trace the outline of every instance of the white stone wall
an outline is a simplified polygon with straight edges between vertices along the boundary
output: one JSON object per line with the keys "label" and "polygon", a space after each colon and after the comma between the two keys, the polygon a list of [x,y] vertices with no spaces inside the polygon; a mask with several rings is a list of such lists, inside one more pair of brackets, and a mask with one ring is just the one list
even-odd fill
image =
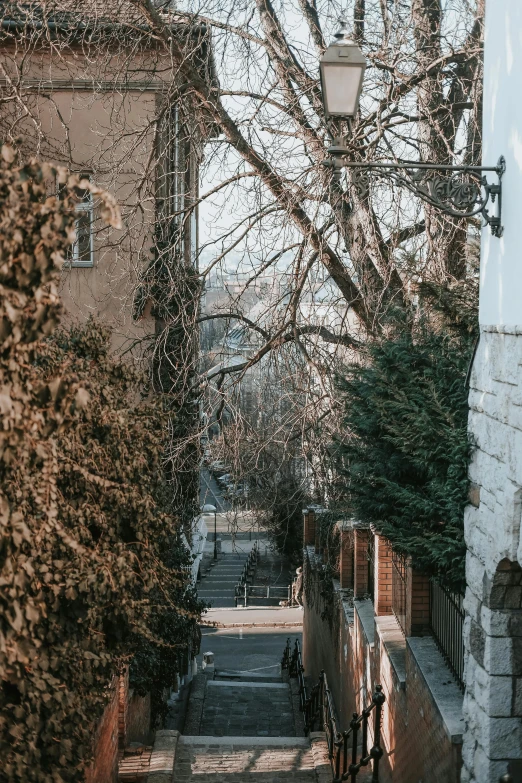
{"label": "white stone wall", "polygon": [[486,0],[483,135],[483,165],[493,166],[502,154],[506,160],[506,173],[503,179],[503,238],[497,239],[483,228],[481,245],[480,338],[470,382],[470,435],[476,446],[470,469],[471,482],[470,502],[465,515],[465,532],[468,551],[466,569],[467,578],[465,636],[466,653],[464,715],[467,722],[463,748],[463,782],[494,783],[508,770],[516,783],[522,779],[522,583],[520,527],[522,504],[522,240],[520,214],[522,206],[522,77],[522,0]]}
{"label": "white stone wall", "polygon": [[[488,230],[482,231],[481,268],[480,322],[485,326],[504,324],[511,326],[522,323],[521,288],[522,279],[520,237],[520,216],[522,193],[522,102],[519,97],[522,90],[522,0],[486,0],[484,67],[483,166],[495,166],[500,156],[505,156],[506,172],[503,178],[502,221],[505,230],[501,240],[492,236]],[[495,174],[488,173],[488,177],[495,181]]]}
{"label": "white stone wall", "polygon": [[465,635],[466,658],[464,714],[467,724],[463,749],[464,766],[463,781],[494,783],[508,769],[517,774],[516,759],[522,759],[522,570],[516,565],[522,562],[520,531],[522,483],[522,328],[486,327],[482,329],[470,383],[470,431],[476,446],[470,470],[472,504],[468,506],[465,516],[465,531],[467,547],[467,579]]}

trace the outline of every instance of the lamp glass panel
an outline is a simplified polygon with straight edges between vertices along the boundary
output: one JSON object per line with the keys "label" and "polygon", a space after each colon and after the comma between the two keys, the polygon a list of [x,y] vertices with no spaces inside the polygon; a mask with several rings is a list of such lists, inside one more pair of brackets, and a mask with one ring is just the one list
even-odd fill
{"label": "lamp glass panel", "polygon": [[328,113],[332,115],[353,116],[356,112],[360,84],[363,77],[363,68],[356,66],[337,65],[328,63],[323,65],[323,73],[324,87],[326,95]]}

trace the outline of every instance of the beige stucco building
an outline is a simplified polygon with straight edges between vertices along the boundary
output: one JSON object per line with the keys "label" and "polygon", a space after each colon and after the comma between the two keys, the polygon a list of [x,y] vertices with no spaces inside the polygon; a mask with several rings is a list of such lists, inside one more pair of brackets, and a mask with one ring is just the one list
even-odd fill
{"label": "beige stucco building", "polygon": [[[84,320],[91,315],[102,318],[112,328],[114,349],[139,355],[159,326],[151,281],[160,267],[163,286],[166,268],[172,295],[176,295],[176,270],[196,261],[198,170],[207,129],[189,90],[181,94],[176,69],[165,47],[158,43],[130,3],[105,4],[60,2],[44,8],[39,4],[20,7],[3,5],[3,37],[0,52],[4,75],[2,90],[4,99],[0,130],[2,138],[19,137],[24,151],[64,165],[115,195],[122,213],[122,230],[108,227],[102,219],[97,198],[82,192],[77,208],[77,238],[63,272],[62,295],[68,320]],[[190,29],[170,12],[161,14],[197,69],[212,79],[208,35],[200,26]]]}

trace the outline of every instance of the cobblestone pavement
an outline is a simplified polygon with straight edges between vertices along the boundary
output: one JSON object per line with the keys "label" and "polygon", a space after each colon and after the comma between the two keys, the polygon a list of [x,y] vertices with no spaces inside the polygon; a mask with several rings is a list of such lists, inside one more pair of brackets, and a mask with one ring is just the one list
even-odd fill
{"label": "cobblestone pavement", "polygon": [[215,742],[212,737],[182,738],[177,750],[174,779],[176,783],[256,783],[315,783],[316,779],[312,754],[309,744],[303,740],[298,741],[292,746],[271,745],[269,740],[260,745],[246,744],[224,744]]}
{"label": "cobblestone pavement", "polygon": [[272,686],[267,683],[234,683],[215,681],[208,681],[204,709],[201,723],[200,734],[206,736],[293,737],[295,733],[290,691],[286,682]]}

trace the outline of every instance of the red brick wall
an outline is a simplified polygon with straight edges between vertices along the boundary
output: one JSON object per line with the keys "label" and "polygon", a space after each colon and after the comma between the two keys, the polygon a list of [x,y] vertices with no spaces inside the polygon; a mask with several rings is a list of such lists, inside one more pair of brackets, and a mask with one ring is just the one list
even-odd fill
{"label": "red brick wall", "polygon": [[328,679],[334,681],[339,668],[338,660],[339,648],[339,642],[326,620],[322,620],[323,606],[323,600],[321,596],[318,581],[311,576],[310,565],[307,557],[304,557],[303,573],[305,588],[303,592],[304,613],[303,618],[303,663],[305,667],[306,676],[317,680],[321,669],[325,670]]}
{"label": "red brick wall", "polygon": [[119,748],[124,749],[127,743],[127,724],[128,714],[129,692],[129,672],[128,667],[126,667],[123,674],[119,677],[118,716],[118,726]]}
{"label": "red brick wall", "polygon": [[344,529],[341,525],[339,529],[340,541],[340,581],[341,587],[351,589],[354,585],[354,536],[352,528]]}
{"label": "red brick wall", "polygon": [[315,546],[315,538],[316,534],[315,521],[315,512],[310,509],[305,509],[303,512],[304,546]]}
{"label": "red brick wall", "polygon": [[397,738],[393,770],[393,780],[402,783],[439,783],[460,783],[461,745],[452,743],[448,737],[430,693],[414,659],[407,647],[406,654],[407,710],[408,724],[402,728],[403,734]]}
{"label": "red brick wall", "polygon": [[[461,761],[460,754],[461,746],[451,742],[446,732],[441,716],[414,658],[406,645],[406,682],[400,681],[385,649],[377,633],[374,640],[368,640],[357,612],[354,613],[353,625],[348,624],[345,613],[338,603],[338,620],[330,623],[321,619],[322,606],[318,597],[317,578],[305,557],[305,579],[311,579],[316,588],[305,591],[303,642],[305,674],[314,682],[322,668],[325,670],[339,716],[342,730],[347,730],[353,711],[360,712],[369,702],[376,683],[382,684],[386,698],[382,723],[382,739],[385,755],[381,763],[380,783],[459,783]],[[422,621],[422,602],[412,602],[412,609],[416,610],[419,603]],[[306,600],[306,592],[312,597],[311,603]],[[418,598],[424,598],[419,588]]]}
{"label": "red brick wall", "polygon": [[115,677],[111,687],[111,697],[98,726],[95,736],[94,745],[94,762],[86,771],[86,783],[116,783],[118,774],[118,735],[119,713],[119,678]]}
{"label": "red brick wall", "polygon": [[388,541],[381,536],[375,535],[375,611],[377,615],[392,615],[392,551]]}
{"label": "red brick wall", "polygon": [[430,591],[429,578],[420,572],[408,567],[407,574],[406,628],[408,635],[415,636],[420,636],[430,633]]}
{"label": "red brick wall", "polygon": [[370,531],[369,529],[355,528],[354,533],[355,558],[354,561],[354,594],[356,598],[360,598],[368,593],[368,546]]}

